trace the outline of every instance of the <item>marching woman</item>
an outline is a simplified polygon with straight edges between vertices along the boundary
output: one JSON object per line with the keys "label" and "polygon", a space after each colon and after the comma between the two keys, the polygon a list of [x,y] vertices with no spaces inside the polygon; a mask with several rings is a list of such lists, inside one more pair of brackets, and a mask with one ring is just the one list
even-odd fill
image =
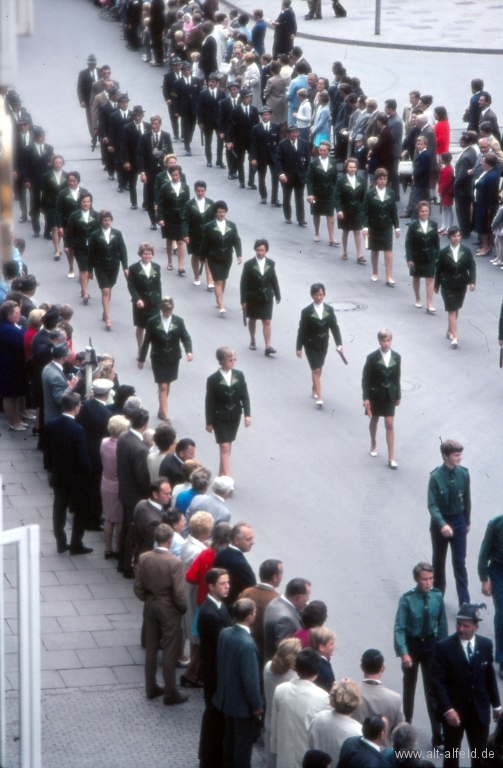
{"label": "marching woman", "polygon": [[202,245],[205,225],[214,220],[213,201],[206,197],[207,186],[205,181],[199,180],[194,183],[195,196],[185,204],[183,215],[183,233],[188,252],[191,256],[191,263],[194,275],[193,285],[200,286],[200,272],[204,263],[208,291],[214,290],[213,281],[205,255],[202,250]]}
{"label": "marching woman", "polygon": [[379,251],[384,251],[386,278],[386,285],[393,288],[396,282],[392,279],[393,249],[393,235],[392,231],[394,227],[396,238],[400,236],[399,222],[397,210],[395,192],[387,187],[388,175],[386,169],[378,168],[375,173],[376,185],[366,193],[363,206],[363,236],[368,235],[369,247],[371,252],[372,272],[371,280],[375,283],[378,279],[378,265]]}
{"label": "marching woman", "polygon": [[102,318],[105,322],[107,331],[111,331],[110,306],[112,289],[116,283],[121,265],[127,280],[128,273],[127,249],[121,232],[111,227],[113,217],[110,211],[103,209],[99,212],[98,219],[100,228],[91,235],[89,250],[89,263],[90,269],[95,271],[97,281],[102,293],[103,314]]}
{"label": "marching woman", "polygon": [[183,215],[185,204],[190,200],[190,190],[187,184],[181,181],[181,166],[175,165],[168,169],[172,180],[163,184],[159,192],[157,200],[158,209],[157,214],[161,229],[162,237],[166,239],[166,246],[168,258],[168,270],[173,270],[173,242],[177,245],[178,268],[178,275],[182,277],[185,273],[184,264]]}
{"label": "marching woman", "polygon": [[348,259],[347,249],[349,233],[353,231],[357,254],[357,263],[364,264],[368,261],[362,256],[361,237],[361,230],[363,226],[362,210],[365,197],[365,185],[357,175],[358,164],[355,158],[348,158],[343,165],[345,174],[337,179],[335,187],[335,205],[338,221],[338,227],[342,232],[342,239],[343,251],[340,257],[344,260]]}
{"label": "marching woman", "polygon": [[192,361],[192,341],[182,318],[173,314],[174,302],[171,297],[164,297],[160,303],[160,313],[150,318],[147,324],[145,335],[138,359],[138,368],[142,369],[150,345],[152,350],[150,354],[154,379],[158,386],[159,407],[158,418],[163,421],[168,418],[168,397],[170,389],[170,384],[178,378],[179,362],[182,356],[181,343],[186,353],[188,363]]}
{"label": "marching woman", "polygon": [[306,181],[308,195],[307,199],[310,203],[315,232],[314,241],[320,242],[319,232],[321,216],[326,217],[329,236],[329,245],[333,247],[339,245],[334,236],[334,192],[337,176],[337,164],[329,158],[331,146],[329,141],[322,140],[319,144],[319,156],[310,162],[307,172]]}
{"label": "marching woman", "polygon": [[246,381],[243,373],[234,369],[236,358],[235,351],[229,347],[220,347],[215,353],[220,366],[219,370],[207,378],[205,407],[206,419],[206,430],[215,434],[216,441],[219,445],[220,455],[219,476],[231,476],[230,457],[232,444],[236,438],[243,410],[245,427],[249,427],[251,423],[250,401]]}
{"label": "marching woman", "polygon": [[82,191],[79,198],[79,209],[70,214],[65,232],[65,249],[70,250],[76,261],[79,269],[79,278],[83,303],[87,306],[89,299],[88,286],[91,270],[89,264],[89,246],[91,234],[99,228],[98,214],[92,207],[93,198],[90,192]]}
{"label": "marching woman", "polygon": [[232,263],[232,254],[235,249],[238,266],[242,261],[241,241],[235,224],[225,219],[228,209],[227,204],[222,200],[214,203],[214,220],[205,225],[202,246],[202,253],[206,256],[209,268],[214,281],[215,296],[220,315],[224,316],[226,311],[223,305],[223,295],[226,283]]}
{"label": "marching woman", "polygon": [[413,279],[413,287],[415,295],[415,308],[422,308],[420,292],[420,281],[423,277],[426,282],[426,310],[428,314],[435,314],[435,309],[432,304],[435,270],[440,245],[437,222],[430,218],[430,203],[423,200],[418,203],[416,207],[418,219],[413,219],[408,226],[405,244],[405,257],[410,271],[410,275]]}
{"label": "marching woman", "polygon": [[43,178],[41,204],[41,208],[45,217],[45,231],[51,235],[44,233],[44,237],[52,239],[54,247],[54,260],[59,261],[61,255],[59,247],[60,241],[56,208],[56,203],[58,195],[61,191],[67,187],[67,174],[62,170],[64,163],[64,158],[60,155],[53,155],[51,162],[51,170],[46,173]]}
{"label": "marching woman", "polygon": [[395,406],[400,405],[401,397],[401,358],[399,354],[391,350],[392,334],[389,329],[383,329],[378,332],[379,349],[368,355],[363,371],[362,379],[363,405],[370,418],[369,426],[371,439],[370,456],[377,457],[376,439],[378,422],[380,417],[384,417],[388,452],[388,464],[391,469],[397,469],[398,466],[394,458],[394,420]]}
{"label": "marching woman", "polygon": [[56,200],[56,213],[59,238],[64,238],[65,248],[69,267],[68,278],[74,278],[74,270],[73,266],[74,260],[74,255],[72,250],[67,244],[65,235],[70,215],[79,209],[79,202],[81,193],[88,191],[80,187],[80,174],[75,171],[68,173],[67,178],[68,187],[60,191]]}
{"label": "marching woman", "polygon": [[452,348],[456,349],[458,345],[457,330],[457,321],[459,310],[463,305],[468,285],[470,286],[470,291],[474,291],[476,286],[476,267],[473,255],[469,248],[461,244],[461,232],[459,227],[453,226],[448,230],[447,234],[450,244],[439,251],[439,257],[436,267],[434,283],[434,289],[437,294],[440,289],[445,308],[448,313],[448,326],[446,336],[450,339]]}
{"label": "marching woman", "polygon": [[127,284],[132,299],[133,315],[133,321],[136,328],[136,338],[138,346],[138,358],[140,355],[144,333],[148,321],[154,316],[158,316],[162,296],[161,277],[161,268],[159,264],[152,262],[154,254],[154,246],[145,242],[140,244],[138,251],[141,260],[130,266],[128,271]]}
{"label": "marching woman", "polygon": [[316,400],[318,409],[323,406],[321,391],[321,376],[323,367],[328,349],[330,332],[332,333],[338,352],[343,353],[342,339],[334,310],[329,304],[324,303],[325,293],[325,286],[320,283],[316,283],[311,286],[310,292],[314,302],[302,310],[296,344],[297,356],[301,359],[303,346],[312,372],[312,395]]}
{"label": "marching woman", "polygon": [[250,338],[250,350],[256,350],[256,329],[257,319],[262,321],[265,344],[265,355],[269,356],[277,352],[271,345],[271,323],[274,297],[277,305],[281,302],[281,298],[278,280],[275,269],[275,262],[271,259],[266,257],[269,247],[268,241],[264,239],[255,240],[254,248],[256,256],[244,263],[240,287],[242,308],[248,319]]}

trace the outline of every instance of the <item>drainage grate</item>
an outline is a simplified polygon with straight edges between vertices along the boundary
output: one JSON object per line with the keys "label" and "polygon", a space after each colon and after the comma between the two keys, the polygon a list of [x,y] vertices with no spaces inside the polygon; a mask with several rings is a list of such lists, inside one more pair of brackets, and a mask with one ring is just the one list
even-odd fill
{"label": "drainage grate", "polygon": [[368,309],[368,305],[363,303],[356,300],[342,300],[329,303],[333,307],[335,311],[342,312],[364,310]]}
{"label": "drainage grate", "polygon": [[422,385],[420,384],[405,380],[401,380],[401,387],[402,391],[409,393],[418,391],[420,389]]}

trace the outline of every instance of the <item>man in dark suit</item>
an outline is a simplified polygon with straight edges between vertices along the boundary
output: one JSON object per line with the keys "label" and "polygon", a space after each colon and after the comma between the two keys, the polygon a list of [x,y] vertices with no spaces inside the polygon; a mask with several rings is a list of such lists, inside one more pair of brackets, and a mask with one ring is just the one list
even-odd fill
{"label": "man in dark suit", "polygon": [[[240,104],[239,95],[239,84],[236,82],[231,82],[227,84],[228,97],[219,103],[219,112],[218,123],[219,137],[223,142],[229,134],[230,122],[232,111]],[[235,151],[226,146],[226,154],[228,170],[228,178],[232,180],[238,178],[237,169],[236,155]]]}
{"label": "man in dark suit", "polygon": [[488,92],[482,92],[479,96],[478,102],[480,109],[479,126],[481,122],[490,122],[492,127],[492,134],[501,145],[501,135],[499,129],[498,120],[496,114],[490,107],[492,102],[492,98]]}
{"label": "man in dark suit", "polygon": [[[62,415],[47,422],[45,426],[45,448],[47,467],[51,474],[54,491],[53,514],[53,530],[56,540],[58,554],[70,550],[70,555],[90,554],[93,550],[84,546],[82,540],[85,530],[88,501],[87,493],[91,469],[87,439],[84,429],[74,421],[79,412],[81,399],[77,393],[67,391],[62,398]],[[65,529],[68,508],[74,509],[71,542],[68,547]]]}
{"label": "man in dark suit", "polygon": [[138,176],[137,151],[139,142],[142,136],[150,131],[150,123],[143,121],[144,111],[141,105],[135,105],[132,111],[132,120],[123,127],[121,143],[121,159],[125,175],[129,182],[129,189],[131,208],[137,210],[137,184]]}
{"label": "man in dark suit", "polygon": [[310,160],[309,144],[299,138],[299,128],[293,124],[288,126],[288,137],[279,143],[276,158],[276,164],[280,180],[283,187],[283,209],[286,223],[291,223],[292,210],[291,203],[292,192],[294,192],[295,198],[296,214],[298,225],[304,227],[308,225],[305,220],[304,199],[304,193],[307,171]]}
{"label": "man in dark suit", "polygon": [[152,231],[157,229],[155,209],[154,210],[155,201],[154,188],[157,174],[163,171],[162,161],[165,155],[173,153],[173,148],[170,135],[161,129],[162,119],[159,115],[153,115],[150,119],[151,131],[143,134],[138,143],[137,154],[137,168],[140,174],[141,181],[145,186],[144,197],[151,224]]}
{"label": "man in dark suit", "polygon": [[19,219],[19,223],[25,223],[28,219],[27,194],[27,190],[25,186],[25,178],[31,144],[33,139],[33,134],[31,129],[29,116],[20,116],[17,131],[13,136],[13,161],[14,197],[19,202],[21,214]]}
{"label": "man in dark suit", "polygon": [[141,501],[135,507],[133,516],[132,525],[133,557],[135,563],[137,563],[140,555],[153,549],[155,537],[154,536],[157,526],[164,521],[164,512],[168,508],[171,497],[171,486],[165,477],[161,476],[150,484],[150,497]]}
{"label": "man in dark suit", "polygon": [[132,112],[128,109],[129,99],[127,93],[121,93],[118,100],[118,108],[111,115],[109,120],[108,139],[108,152],[112,153],[118,182],[117,192],[123,193],[124,188],[128,189],[129,185],[129,178],[124,168],[122,154],[122,139],[124,128],[133,118]]}
{"label": "man in dark suit", "polygon": [[[246,154],[250,152],[251,142],[251,136],[253,127],[259,123],[259,116],[257,108],[251,105],[251,92],[246,89],[242,89],[240,96],[241,104],[233,109],[231,114],[226,138],[227,142],[227,149],[235,151],[240,188],[245,188],[245,173],[244,166]],[[254,183],[255,167],[249,161],[248,185],[252,190],[257,188]]]}
{"label": "man in dark suit", "polygon": [[113,152],[109,151],[110,138],[109,140],[110,120],[113,113],[118,107],[118,101],[121,94],[119,90],[116,86],[111,86],[108,92],[109,98],[99,109],[98,116],[98,134],[101,145],[102,159],[108,174],[109,181],[114,179],[115,166]]}
{"label": "man in dark suit", "polygon": [[182,59],[175,55],[171,61],[171,69],[164,75],[162,89],[164,99],[167,105],[173,133],[173,139],[177,142],[179,139],[179,119],[176,115],[174,109],[173,100],[176,96],[174,85],[182,76],[181,71]]}
{"label": "man in dark suit", "polygon": [[234,526],[231,533],[229,546],[219,551],[215,558],[214,567],[223,568],[229,572],[230,589],[225,603],[231,607],[243,590],[248,587],[256,585],[256,576],[243,554],[250,551],[254,544],[254,535],[253,530],[247,523],[241,522]]}
{"label": "man in dark suit", "polygon": [[103,469],[101,457],[101,442],[108,434],[108,423],[112,414],[106,404],[110,391],[113,387],[113,382],[107,379],[96,379],[92,386],[94,397],[83,402],[77,421],[85,430],[88,442],[91,462],[91,474],[88,492],[88,499],[90,511],[86,525],[86,530],[102,531],[101,519],[103,511],[101,496],[101,484]]}
{"label": "man in dark suit", "polygon": [[122,572],[125,578],[134,578],[132,563],[132,534],[131,527],[135,508],[139,501],[148,497],[150,486],[150,477],[147,464],[148,450],[143,441],[143,432],[147,429],[149,415],[146,410],[140,408],[130,416],[130,429],[120,435],[117,446],[117,464],[119,487],[119,499],[123,505],[124,517],[119,545],[118,572]]}
{"label": "man in dark suit", "polygon": [[199,62],[200,69],[203,71],[206,81],[208,82],[210,74],[218,70],[217,49],[217,42],[213,34],[214,24],[212,20],[208,20],[203,23],[202,28],[204,35],[204,41],[201,48],[201,54]]}
{"label": "man in dark suit", "polygon": [[227,597],[229,590],[229,577],[226,570],[219,568],[211,568],[204,577],[208,590],[208,594],[200,609],[198,617],[197,630],[200,643],[200,677],[204,685],[205,710],[202,718],[199,751],[200,768],[221,768],[223,761],[223,739],[225,724],[224,715],[211,703],[217,689],[217,657],[218,639],[222,630],[232,626],[232,622],[224,601]]}
{"label": "man in dark suit", "polygon": [[[35,303],[31,300],[34,295],[39,284],[34,275],[28,275],[24,278],[17,278],[21,281],[20,284],[19,289],[21,296],[21,313],[23,317],[28,318],[31,311],[37,308]],[[11,288],[13,290],[12,285]]]}
{"label": "man in dark suit", "polygon": [[264,646],[264,617],[265,611],[270,602],[279,597],[279,593],[276,590],[279,586],[282,580],[283,574],[283,565],[281,561],[274,559],[268,559],[261,564],[259,570],[259,583],[244,590],[239,596],[241,598],[247,598],[253,600],[256,606],[257,611],[255,621],[251,628],[251,634],[256,643],[259,654],[260,668],[263,669],[265,663]]}
{"label": "man in dark suit", "polygon": [[277,19],[273,23],[275,29],[274,33],[273,54],[273,59],[277,59],[280,54],[289,54],[293,47],[294,43],[294,39],[297,32],[297,26],[295,14],[291,6],[291,0],[283,0],[282,5],[282,9]]}
{"label": "man in dark suit", "polygon": [[93,85],[99,78],[99,74],[96,66],[97,60],[95,54],[90,54],[87,60],[87,68],[79,72],[77,86],[77,95],[81,108],[85,108],[89,132],[91,137],[92,145],[93,150],[96,144],[96,137],[92,129],[91,108],[91,90]]}
{"label": "man in dark suit", "polygon": [[191,76],[191,64],[188,62],[182,62],[182,77],[174,83],[174,91],[175,95],[173,101],[175,116],[181,118],[181,134],[184,145],[186,156],[191,156],[191,143],[193,136],[196,123],[197,104],[199,96],[200,84],[196,78]]}
{"label": "man in dark suit", "polygon": [[294,578],[287,583],[285,593],[269,603],[264,612],[264,656],[267,663],[274,655],[281,640],[292,637],[296,631],[302,628],[302,612],[309,601],[311,590],[310,582],[302,578]]}
{"label": "man in dark suit", "polygon": [[45,142],[45,132],[43,128],[39,126],[35,126],[33,130],[33,141],[28,147],[24,155],[24,166],[22,170],[23,181],[25,188],[29,189],[31,197],[31,204],[30,213],[34,237],[40,237],[40,213],[43,183],[44,175],[49,172],[52,156],[54,152],[54,148]]}
{"label": "man in dark suit", "polygon": [[276,160],[277,148],[280,142],[280,130],[278,125],[271,122],[271,109],[265,105],[260,111],[260,122],[253,127],[251,135],[250,156],[252,166],[257,169],[259,182],[258,186],[262,204],[267,204],[266,172],[269,167],[272,186],[271,195],[271,204],[280,207],[281,204],[278,199],[278,174],[276,166]]}
{"label": "man in dark suit", "polygon": [[14,137],[18,131],[21,118],[28,119],[29,126],[31,128],[33,124],[31,116],[28,112],[25,107],[22,106],[22,101],[19,95],[14,91],[10,91],[6,97],[8,102],[11,117],[13,124],[13,131]]}
{"label": "man in dark suit", "polygon": [[205,153],[208,167],[212,167],[212,150],[213,134],[216,133],[217,143],[217,156],[216,167],[225,168],[222,158],[223,148],[223,141],[220,137],[218,129],[219,121],[219,110],[220,102],[226,99],[226,95],[224,90],[218,88],[219,74],[215,72],[210,74],[208,81],[208,87],[200,92],[197,108],[197,121],[204,136]]}
{"label": "man in dark suit", "polygon": [[433,659],[431,679],[438,715],[443,721],[445,743],[444,768],[456,768],[459,764],[459,749],[465,732],[471,752],[476,751],[471,760],[472,768],[483,765],[482,753],[487,744],[491,719],[491,706],[493,710],[493,718],[496,722],[501,714],[500,698],[493,663],[493,644],[490,639],[477,635],[480,618],[479,610],[481,606],[463,603],[458,611],[456,627],[456,633],[437,643]]}
{"label": "man in dark suit", "polygon": [[225,717],[224,746],[223,765],[244,768],[250,768],[253,743],[255,731],[255,717],[263,713],[263,702],[260,690],[260,673],[257,648],[248,630],[255,618],[256,608],[252,600],[243,599],[237,601],[234,607],[235,626],[221,630],[218,640],[217,657],[217,689],[213,699],[213,704]]}
{"label": "man in dark suit", "polygon": [[484,80],[476,78],[471,81],[471,89],[472,95],[470,99],[469,105],[464,114],[463,120],[468,122],[467,130],[478,131],[480,120],[480,114],[479,97],[484,87]]}
{"label": "man in dark suit", "polygon": [[356,736],[347,738],[343,743],[337,765],[337,768],[380,768],[386,765],[380,751],[386,737],[387,731],[387,724],[385,719],[380,715],[375,715],[365,718],[362,727],[362,736]]}
{"label": "man in dark suit", "polygon": [[151,0],[150,5],[150,23],[149,25],[152,38],[152,51],[154,59],[150,66],[163,67],[163,34],[165,27],[165,5],[164,0]]}
{"label": "man in dark suit", "polygon": [[163,477],[167,477],[172,488],[179,484],[183,484],[186,480],[183,476],[182,469],[184,462],[195,457],[196,444],[191,438],[183,438],[177,442],[176,448],[174,453],[169,453],[162,461],[159,468],[159,475]]}
{"label": "man in dark suit", "polygon": [[454,186],[454,200],[456,209],[456,213],[463,240],[470,237],[472,228],[471,217],[472,191],[472,174],[468,173],[474,168],[477,158],[477,153],[473,145],[477,142],[477,134],[470,132],[464,132],[461,136],[459,142],[463,150],[459,156],[455,167]]}

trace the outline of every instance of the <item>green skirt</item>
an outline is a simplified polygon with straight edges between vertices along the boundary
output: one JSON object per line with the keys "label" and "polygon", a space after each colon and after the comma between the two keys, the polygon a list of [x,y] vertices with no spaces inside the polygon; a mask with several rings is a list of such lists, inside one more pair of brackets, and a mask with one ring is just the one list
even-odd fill
{"label": "green skirt", "polygon": [[323,367],[328,349],[322,350],[315,350],[310,347],[304,347],[307,360],[310,366],[311,370],[315,370]]}
{"label": "green skirt", "polygon": [[96,267],[95,269],[95,273],[99,288],[101,289],[114,287],[117,281],[118,276],[119,272],[119,262],[110,269],[106,270]]}
{"label": "green skirt", "polygon": [[393,247],[393,231],[391,227],[384,229],[369,229],[369,250],[374,251],[392,251]]}
{"label": "green skirt", "polygon": [[444,304],[445,311],[450,312],[456,311],[462,308],[467,290],[467,286],[462,286],[464,287],[456,290],[448,290],[441,287],[441,293]]}
{"label": "green skirt", "polygon": [[213,426],[215,437],[217,444],[230,443],[236,439],[237,434],[240,423],[241,417],[231,422],[215,422]]}
{"label": "green skirt", "polygon": [[214,281],[223,281],[228,279],[231,266],[232,266],[232,260],[226,261],[213,261],[208,258],[208,265],[212,276]]}
{"label": "green skirt", "polygon": [[154,376],[154,380],[156,384],[170,383],[178,379],[179,360],[173,362],[161,361],[151,358],[152,368]]}
{"label": "green skirt", "polygon": [[246,317],[251,319],[260,320],[271,320],[273,312],[273,299],[263,303],[255,303],[251,301],[247,302],[246,307]]}

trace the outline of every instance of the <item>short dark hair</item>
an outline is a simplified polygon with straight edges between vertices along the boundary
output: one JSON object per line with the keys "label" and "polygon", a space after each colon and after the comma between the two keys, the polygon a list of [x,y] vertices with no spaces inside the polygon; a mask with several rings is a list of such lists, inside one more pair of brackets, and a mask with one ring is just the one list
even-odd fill
{"label": "short dark hair", "polygon": [[385,100],[385,106],[394,111],[396,111],[397,107],[397,101],[394,99],[389,99]]}
{"label": "short dark hair", "polygon": [[420,99],[423,104],[428,107],[432,105],[433,100],[433,96],[424,94],[420,96]]}
{"label": "short dark hair", "polygon": [[171,484],[168,478],[164,476],[159,476],[158,478],[150,483],[150,487],[149,491],[151,496],[154,492],[159,494],[162,485],[166,484],[170,485],[171,489]]}
{"label": "short dark hair", "polygon": [[498,159],[497,157],[494,153],[490,152],[484,156],[483,161],[484,162],[491,167],[494,168],[498,165]]}
{"label": "short dark hair", "polygon": [[246,13],[241,13],[238,18],[238,23],[243,26],[247,25],[249,23],[250,19],[249,15]]}
{"label": "short dark hair", "polygon": [[377,116],[377,122],[379,122],[385,126],[387,126],[389,121],[389,116],[384,112],[380,112]]}
{"label": "short dark hair", "polygon": [[187,448],[196,446],[195,442],[190,438],[183,438],[177,442],[175,451],[178,456],[182,451],[188,450]]}
{"label": "short dark hair", "polygon": [[154,532],[154,541],[158,544],[163,544],[169,541],[173,538],[174,532],[170,526],[165,523],[160,523],[156,528]]}
{"label": "short dark hair", "polygon": [[257,239],[254,244],[253,248],[254,248],[255,251],[258,247],[263,246],[266,248],[266,252],[270,251],[269,250],[269,243],[266,239],[262,238],[263,239]]}
{"label": "short dark hair", "polygon": [[455,234],[461,231],[459,226],[455,225],[453,225],[448,229],[447,234],[448,238],[452,237]]}
{"label": "short dark hair", "polygon": [[301,57],[303,55],[303,51],[300,46],[294,46],[291,50],[291,54],[292,54],[297,57]]}
{"label": "short dark hair", "polygon": [[[462,452],[464,448],[460,443],[456,441],[451,439],[447,439],[440,444],[440,449],[442,456],[449,456],[453,453]],[[460,228],[456,228],[458,232]],[[454,228],[449,228],[454,230]],[[448,236],[449,236],[449,229]]]}
{"label": "short dark hair", "polygon": [[254,601],[248,598],[241,598],[236,601],[232,607],[232,614],[236,622],[238,623],[242,622],[250,616],[256,609],[256,605]]}
{"label": "short dark hair", "polygon": [[441,160],[446,164],[450,164],[453,158],[452,154],[450,152],[446,152],[441,154]]}
{"label": "short dark hair", "polygon": [[197,180],[194,184],[194,190],[195,190],[199,187],[204,187],[202,188],[207,189],[207,183],[203,180]]}
{"label": "short dark hair", "polygon": [[300,61],[296,66],[296,68],[298,75],[307,75],[309,72],[309,65],[304,61]]}
{"label": "short dark hair", "polygon": [[326,294],[326,290],[324,284],[320,283],[315,283],[311,285],[310,292],[311,297],[313,297],[315,293],[319,292],[321,289],[325,295]]}
{"label": "short dark hair", "polygon": [[433,573],[434,569],[432,565],[424,561],[425,562],[419,562],[413,569],[412,573],[415,580],[417,580],[421,571],[425,571],[429,573]]}
{"label": "short dark hair", "polygon": [[386,728],[386,723],[382,715],[373,715],[365,718],[362,724],[362,734],[365,739],[372,741],[380,736]]}
{"label": "short dark hair", "polygon": [[474,78],[473,80],[472,78],[471,84],[472,88],[474,88],[476,92],[482,90],[484,87],[484,82],[482,79],[478,78]]}
{"label": "short dark hair", "polygon": [[76,171],[71,171],[67,173],[67,178],[70,176],[72,176],[77,179],[78,182],[80,182],[81,178],[80,173]]}
{"label": "short dark hair", "polygon": [[326,604],[320,600],[312,600],[305,608],[302,614],[302,620],[305,628],[310,629],[323,626],[328,616],[328,610]]}
{"label": "short dark hair", "polygon": [[439,121],[444,120],[448,120],[448,114],[446,108],[442,106],[437,106],[434,110],[434,117],[436,114],[436,116]]}
{"label": "short dark hair", "polygon": [[484,91],[482,93],[481,91],[479,98],[483,96],[486,102],[486,103],[491,104],[492,102],[492,98],[490,94],[488,92]]}
{"label": "short dark hair", "polygon": [[328,768],[332,762],[331,756],[327,753],[317,749],[310,749],[305,752],[302,763],[302,768]]}
{"label": "short dark hair", "polygon": [[86,198],[90,198],[91,202],[91,206],[93,202],[93,195],[89,192],[85,191],[81,191],[79,195],[78,200],[79,206],[82,201],[82,200]]}
{"label": "short dark hair", "polygon": [[182,517],[185,518],[184,513],[178,507],[173,507],[166,511],[164,515],[165,520],[172,528],[179,523]]}
{"label": "short dark hair", "polygon": [[296,658],[294,667],[300,679],[308,679],[318,674],[319,672],[321,662],[321,658],[315,650],[311,648],[305,648],[299,652]]}
{"label": "short dark hair", "polygon": [[361,658],[361,666],[364,673],[373,674],[377,674],[381,670],[384,663],[384,658],[380,651],[376,649],[368,649],[363,654]]}
{"label": "short dark hair", "polygon": [[215,585],[220,577],[224,575],[228,575],[228,570],[221,568],[212,568],[205,573],[204,580],[207,585]]}
{"label": "short dark hair", "polygon": [[81,397],[78,393],[71,391],[63,394],[61,402],[62,406],[62,411],[67,413],[73,411],[76,407],[80,405],[81,401]]}
{"label": "short dark hair", "polygon": [[134,396],[136,391],[134,386],[125,384],[121,384],[117,389],[114,396],[114,404],[118,409],[122,409],[126,401],[129,397]]}
{"label": "short dark hair", "polygon": [[213,208],[213,212],[215,215],[218,209],[223,209],[227,212],[228,211],[228,207],[226,202],[222,200],[221,200],[214,202]]}
{"label": "short dark hair", "polygon": [[176,432],[172,426],[168,425],[158,425],[155,430],[153,437],[154,443],[161,453],[162,452],[168,450],[173,443],[176,437]]}
{"label": "short dark hair", "polygon": [[286,586],[285,594],[287,598],[306,594],[308,586],[311,586],[311,583],[307,580],[303,578],[295,578],[290,580]]}
{"label": "short dark hair", "polygon": [[149,420],[149,412],[145,409],[139,408],[133,412],[130,417],[130,423],[132,428],[135,429],[141,428],[147,424]]}
{"label": "short dark hair", "polygon": [[282,563],[282,560],[272,559],[268,559],[263,562],[260,566],[259,571],[259,575],[260,581],[267,584],[270,580],[279,575],[280,571],[279,567]]}

